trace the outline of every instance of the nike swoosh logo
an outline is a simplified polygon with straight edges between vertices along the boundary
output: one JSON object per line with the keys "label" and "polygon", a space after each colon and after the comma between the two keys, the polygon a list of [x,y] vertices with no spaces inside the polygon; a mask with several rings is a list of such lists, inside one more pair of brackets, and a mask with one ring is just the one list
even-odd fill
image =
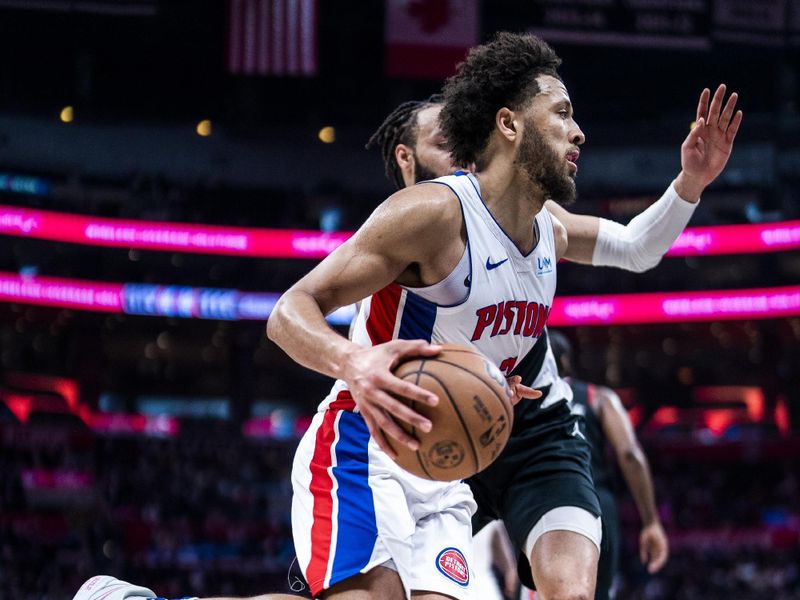
{"label": "nike swoosh logo", "polygon": [[487,257],[486,265],[486,269],[488,270],[492,270],[500,266],[509,260],[508,258],[505,259],[495,263],[492,263],[490,257]]}

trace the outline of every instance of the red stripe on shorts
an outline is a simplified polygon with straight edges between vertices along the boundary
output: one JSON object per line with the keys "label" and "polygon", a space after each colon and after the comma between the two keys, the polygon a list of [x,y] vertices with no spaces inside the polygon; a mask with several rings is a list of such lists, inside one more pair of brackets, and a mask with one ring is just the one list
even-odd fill
{"label": "red stripe on shorts", "polygon": [[373,345],[391,341],[394,331],[402,289],[399,285],[392,283],[372,295],[370,306],[370,313],[366,323],[367,332]]}
{"label": "red stripe on shorts", "polygon": [[322,423],[317,431],[314,453],[310,467],[311,479],[309,488],[314,499],[313,510],[313,522],[311,530],[311,559],[307,568],[306,577],[312,593],[316,597],[324,588],[324,584],[329,564],[332,538],[333,504],[332,492],[334,483],[330,470],[332,466],[332,448],[335,438],[335,419],[340,410],[326,410]]}

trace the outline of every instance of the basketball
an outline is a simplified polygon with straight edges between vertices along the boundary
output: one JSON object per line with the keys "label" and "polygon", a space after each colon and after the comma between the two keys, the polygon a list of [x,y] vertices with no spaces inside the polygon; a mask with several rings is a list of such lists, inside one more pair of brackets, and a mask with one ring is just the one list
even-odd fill
{"label": "basketball", "polygon": [[419,439],[420,447],[416,452],[392,440],[392,447],[397,454],[396,463],[413,474],[426,479],[444,481],[465,479],[486,468],[495,460],[507,443],[513,423],[512,394],[501,371],[480,353],[467,347],[453,344],[443,344],[443,351],[435,357],[420,357],[402,363],[393,371],[396,376],[436,394],[439,398],[438,404],[433,406],[402,398],[411,408],[432,421],[432,430],[426,433],[405,423],[399,423],[411,435]]}

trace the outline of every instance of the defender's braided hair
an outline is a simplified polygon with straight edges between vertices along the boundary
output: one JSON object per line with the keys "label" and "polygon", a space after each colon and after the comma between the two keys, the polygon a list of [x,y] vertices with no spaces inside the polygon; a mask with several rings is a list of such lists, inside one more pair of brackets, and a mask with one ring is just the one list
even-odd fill
{"label": "defender's braided hair", "polygon": [[379,146],[383,159],[387,178],[395,184],[398,189],[405,187],[401,171],[395,156],[395,149],[399,143],[415,148],[417,139],[417,116],[420,111],[428,107],[442,102],[442,95],[436,94],[423,101],[410,101],[402,103],[391,113],[387,117],[381,125],[370,138],[365,147],[369,149]]}

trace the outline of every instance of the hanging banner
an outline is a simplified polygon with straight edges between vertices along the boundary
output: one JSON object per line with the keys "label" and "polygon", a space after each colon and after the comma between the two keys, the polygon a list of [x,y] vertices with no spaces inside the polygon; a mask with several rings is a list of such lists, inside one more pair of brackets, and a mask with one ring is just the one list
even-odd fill
{"label": "hanging banner", "polygon": [[443,79],[454,74],[456,64],[464,59],[469,48],[478,43],[479,20],[478,0],[386,0],[385,69],[388,76],[433,79]]}

